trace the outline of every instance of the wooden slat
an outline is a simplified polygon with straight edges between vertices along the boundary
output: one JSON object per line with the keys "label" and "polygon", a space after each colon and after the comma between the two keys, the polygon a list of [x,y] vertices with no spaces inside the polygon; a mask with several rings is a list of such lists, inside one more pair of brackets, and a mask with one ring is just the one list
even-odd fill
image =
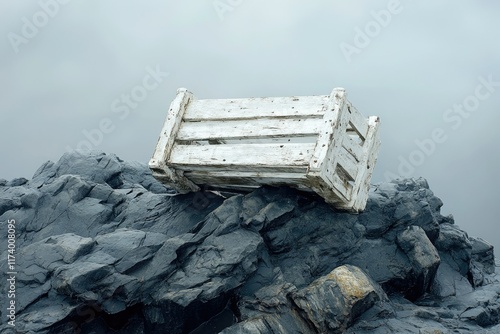
{"label": "wooden slat", "polygon": [[220,99],[196,100],[192,102],[184,116],[184,121],[230,120],[228,119],[253,119],[265,117],[300,117],[309,116],[321,118],[324,113],[323,107],[329,96],[302,96],[300,97],[280,97],[258,98],[234,99]]}
{"label": "wooden slat", "polygon": [[347,173],[350,178],[350,180],[355,180],[358,173],[358,167],[355,160],[353,156],[349,154],[341,154],[337,159],[337,164],[341,166],[343,170]]}
{"label": "wooden slat", "polygon": [[240,171],[257,172],[289,173],[307,173],[307,166],[303,165],[291,166],[284,165],[280,166],[256,165],[233,165],[229,166],[223,165],[214,165],[210,166],[204,165],[188,165],[182,164],[174,163],[169,165],[173,167],[177,170],[186,173],[193,171],[199,172],[200,171],[212,171],[221,170],[225,172],[236,172]]}
{"label": "wooden slat", "polygon": [[348,109],[351,115],[349,121],[352,128],[356,130],[356,131],[360,136],[363,141],[366,137],[368,129],[368,120],[364,118],[362,114],[353,106],[349,103],[348,104]]}
{"label": "wooden slat", "polygon": [[297,137],[316,136],[321,125],[322,120],[317,118],[291,119],[275,119],[230,120],[225,121],[187,122],[183,122],[177,136],[177,140],[182,141],[211,140],[252,139],[259,138],[257,139],[283,137]]}
{"label": "wooden slat", "polygon": [[361,160],[363,152],[362,147],[361,145],[357,143],[348,135],[342,140],[342,145],[348,153],[349,152],[358,163]]}
{"label": "wooden slat", "polygon": [[163,125],[159,139],[157,143],[155,151],[151,160],[149,161],[153,168],[160,164],[168,159],[178,131],[182,122],[182,118],[188,104],[193,97],[191,93],[185,89],[179,89],[175,98],[170,105],[170,107]]}
{"label": "wooden slat", "polygon": [[199,166],[207,170],[211,167],[218,168],[230,167],[235,169],[240,168],[244,171],[253,166],[269,168],[284,167],[307,167],[314,148],[314,144],[310,143],[292,144],[254,144],[190,145],[185,145],[175,144],[173,148],[169,164],[174,167]]}

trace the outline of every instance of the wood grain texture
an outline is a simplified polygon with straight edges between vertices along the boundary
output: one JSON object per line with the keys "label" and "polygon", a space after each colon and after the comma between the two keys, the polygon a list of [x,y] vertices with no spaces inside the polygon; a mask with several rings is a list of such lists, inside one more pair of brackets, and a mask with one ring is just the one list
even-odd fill
{"label": "wood grain texture", "polygon": [[243,172],[247,167],[258,166],[262,166],[267,168],[282,167],[301,167],[306,168],[308,164],[314,148],[314,144],[308,143],[292,144],[253,144],[211,145],[174,145],[169,162],[169,166],[178,168],[179,167],[201,166],[207,169],[212,167],[219,168],[229,167],[241,169]]}
{"label": "wood grain texture", "polygon": [[261,139],[266,138],[289,137],[289,138],[296,137],[317,136],[321,123],[321,119],[315,118],[262,118],[246,120],[248,119],[198,122],[183,122],[178,132],[177,139],[179,141],[216,140],[247,139]]}
{"label": "wood grain texture", "polygon": [[350,114],[350,120],[349,120],[351,128],[356,131],[363,141],[366,138],[368,129],[367,119],[363,117],[363,116],[349,101],[347,104],[347,108]]}
{"label": "wood grain texture", "polygon": [[361,161],[363,153],[363,149],[361,145],[354,140],[351,136],[347,135],[342,141],[342,145],[347,152],[350,153],[357,162]]}
{"label": "wood grain texture", "polygon": [[184,117],[185,122],[216,120],[253,119],[275,117],[316,117],[321,118],[324,113],[324,105],[328,99],[328,96],[299,96],[297,97],[274,97],[262,98],[230,99],[196,100],[192,102]]}

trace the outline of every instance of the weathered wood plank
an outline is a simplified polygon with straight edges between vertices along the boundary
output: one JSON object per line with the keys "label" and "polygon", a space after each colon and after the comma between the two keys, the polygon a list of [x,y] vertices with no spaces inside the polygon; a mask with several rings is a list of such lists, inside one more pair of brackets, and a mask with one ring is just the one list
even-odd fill
{"label": "weathered wood plank", "polygon": [[250,165],[246,166],[236,165],[227,166],[221,165],[188,165],[173,163],[174,164],[169,163],[172,167],[179,171],[187,172],[194,171],[198,172],[201,171],[207,171],[211,172],[218,171],[222,171],[230,173],[243,171],[260,173],[264,172],[285,173],[307,173],[307,165],[287,166],[286,165],[280,166],[256,165]]}
{"label": "weathered wood plank", "polygon": [[342,180],[338,174],[331,174],[329,176],[331,180],[333,187],[333,188],[336,192],[336,194],[340,193],[342,195],[343,201],[344,203],[348,201],[352,196],[352,192],[353,186],[349,183],[344,180]]}
{"label": "weathered wood plank", "polygon": [[355,180],[358,173],[358,166],[353,156],[349,154],[345,153],[347,154],[339,154],[337,158],[337,164],[341,166],[344,171],[346,172],[349,177],[349,180]]}
{"label": "weathered wood plank", "polygon": [[362,146],[354,141],[348,134],[342,141],[342,145],[346,151],[352,155],[358,162],[361,160],[363,152]]}
{"label": "weathered wood plank", "polygon": [[356,131],[363,141],[364,140],[365,140],[367,134],[368,128],[367,119],[365,119],[363,115],[353,106],[349,103],[347,103],[347,108],[350,114],[350,119],[349,121],[352,129],[356,130]]}
{"label": "weathered wood plank", "polygon": [[152,158],[150,161],[150,165],[154,168],[163,162],[168,160],[170,153],[182,121],[182,118],[188,104],[193,97],[191,92],[190,92],[185,89],[178,89],[176,97],[171,104],[162,128],[161,133]]}
{"label": "weathered wood plank", "polygon": [[277,119],[273,119],[232,120],[226,121],[185,122],[181,125],[177,137],[177,141],[215,140],[248,139],[256,139],[283,137],[296,137],[317,136],[322,120],[317,118],[305,118]]}
{"label": "weathered wood plank", "polygon": [[328,99],[328,96],[302,96],[298,97],[279,97],[257,98],[235,99],[197,100],[193,101],[184,116],[184,121],[198,121],[219,120],[242,119],[251,119],[271,117],[301,117],[308,116],[321,118],[325,112],[323,108]]}
{"label": "weathered wood plank", "polygon": [[210,166],[219,168],[230,167],[236,170],[239,166],[243,172],[249,167],[258,166],[269,168],[282,167],[307,167],[314,148],[314,144],[308,143],[295,143],[293,144],[239,144],[230,145],[226,144],[220,145],[185,145],[175,144],[168,164],[174,167],[190,166],[194,167],[199,166],[206,168]]}
{"label": "weathered wood plank", "polygon": [[153,171],[154,176],[160,179],[165,183],[181,192],[198,191],[199,187],[183,176],[182,172],[178,172],[166,166],[168,160],[179,128],[181,124],[182,118],[188,104],[193,98],[192,93],[183,88],[177,90],[176,98],[172,101],[153,155],[149,162],[149,166]]}

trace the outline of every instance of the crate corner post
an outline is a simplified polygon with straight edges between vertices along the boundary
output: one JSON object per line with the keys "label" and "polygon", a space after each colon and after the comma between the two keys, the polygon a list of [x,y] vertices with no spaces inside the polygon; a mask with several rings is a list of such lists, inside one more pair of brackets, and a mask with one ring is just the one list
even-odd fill
{"label": "crate corner post", "polygon": [[350,200],[350,195],[349,190],[341,181],[336,173],[336,168],[340,155],[340,151],[344,135],[348,124],[347,113],[345,110],[346,102],[346,93],[344,88],[339,87],[333,89],[325,106],[325,113],[323,117],[323,126],[318,136],[314,152],[309,165],[307,176],[311,183],[311,187],[329,203],[338,206]]}
{"label": "crate corner post", "polygon": [[190,101],[194,99],[193,94],[184,88],[179,88],[175,98],[171,103],[158,140],[154,153],[148,164],[152,172],[154,177],[181,193],[186,193],[192,191],[198,191],[200,188],[184,176],[182,172],[168,166],[169,158],[174,145],[176,136],[181,124],[184,113]]}
{"label": "crate corner post", "polygon": [[367,131],[363,153],[363,158],[360,162],[360,167],[359,174],[352,192],[356,194],[353,198],[350,204],[354,211],[359,212],[363,211],[365,209],[369,194],[370,182],[377,159],[379,148],[381,143],[379,138],[380,118],[376,116],[370,116],[368,119],[368,131]]}

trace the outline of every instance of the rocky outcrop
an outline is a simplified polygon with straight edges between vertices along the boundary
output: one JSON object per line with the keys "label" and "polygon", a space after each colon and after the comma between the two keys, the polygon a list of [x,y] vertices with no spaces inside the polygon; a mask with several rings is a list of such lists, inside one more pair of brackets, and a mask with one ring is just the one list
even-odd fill
{"label": "rocky outcrop", "polygon": [[[440,215],[441,203],[423,179],[398,180],[373,186],[365,212],[356,215],[336,210],[314,195],[287,188],[264,187],[245,194],[202,192],[178,195],[155,180],[145,165],[125,162],[113,155],[67,153],[56,163],[46,162],[31,179],[0,180],[0,218],[3,240],[7,235],[7,222],[14,220],[16,228],[15,331],[22,333],[159,333],[373,333],[500,332],[500,285],[496,276],[493,247],[483,240],[470,237],[454,223],[453,217]],[[12,331],[5,305],[1,307],[2,332]],[[8,273],[6,247],[0,259],[0,270]]]}

